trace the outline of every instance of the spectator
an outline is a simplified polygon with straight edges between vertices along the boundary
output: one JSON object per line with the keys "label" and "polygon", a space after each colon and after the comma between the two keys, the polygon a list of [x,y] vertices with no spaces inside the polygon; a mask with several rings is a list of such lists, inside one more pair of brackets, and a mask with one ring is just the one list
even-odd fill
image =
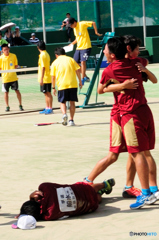
{"label": "spectator", "polygon": [[31,39],[30,37],[29,42],[33,44],[37,44],[39,41],[38,37],[37,39],[35,33],[32,33],[31,35]]}
{"label": "spectator", "polygon": [[16,26],[15,29],[15,31],[13,33],[13,41],[15,46],[22,45],[22,39],[20,38],[21,34],[19,27],[20,26]]}
{"label": "spectator", "polygon": [[13,35],[11,30],[11,26],[10,28],[9,26],[5,33],[4,39],[8,42],[10,46],[13,46]]}
{"label": "spectator", "polygon": [[2,52],[1,46],[4,44],[8,44],[8,42],[3,38],[2,37],[2,32],[0,30],[0,57],[1,55],[1,50]]}
{"label": "spectator", "polygon": [[69,24],[68,20],[71,16],[70,13],[66,13],[66,18],[63,20],[60,30],[63,30],[64,26],[67,31],[68,41],[69,42],[71,42],[71,33],[72,29]]}

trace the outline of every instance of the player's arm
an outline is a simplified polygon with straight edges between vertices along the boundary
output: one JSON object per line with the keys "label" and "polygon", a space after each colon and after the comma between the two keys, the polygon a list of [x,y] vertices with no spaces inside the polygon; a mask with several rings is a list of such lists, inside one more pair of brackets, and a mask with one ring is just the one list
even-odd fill
{"label": "player's arm", "polygon": [[75,71],[77,72],[76,73],[79,80],[79,86],[81,90],[82,87],[81,74],[81,70],[79,69]]}
{"label": "player's arm", "polygon": [[77,42],[76,38],[75,40],[68,45],[69,47],[72,43],[74,46]]}
{"label": "player's arm", "polygon": [[157,83],[158,80],[157,79],[155,75],[145,67],[139,62],[138,61],[136,65],[138,68],[139,72],[145,72],[146,73],[149,80],[153,83]]}
{"label": "player's arm", "polygon": [[56,96],[55,82],[55,78],[56,80],[55,76],[51,76],[52,83],[53,95]]}
{"label": "player's arm", "polygon": [[98,88],[98,90],[97,90],[99,94],[102,94],[108,92],[114,92],[119,91],[119,92],[123,90],[124,89],[137,89],[138,85],[137,79],[129,79],[127,80],[126,80],[122,83],[115,83],[114,85],[114,82],[110,80],[108,83],[103,85],[104,84],[99,83]]}
{"label": "player's arm", "polygon": [[43,86],[43,80],[45,72],[45,67],[42,67],[42,71],[41,76],[40,85]]}
{"label": "player's arm", "polygon": [[92,25],[94,29],[96,35],[98,36],[102,36],[103,34],[98,33],[97,27],[95,22],[92,22]]}
{"label": "player's arm", "polygon": [[43,197],[43,192],[38,190],[37,190],[33,192],[32,192],[29,197],[31,199],[29,200],[37,201]]}

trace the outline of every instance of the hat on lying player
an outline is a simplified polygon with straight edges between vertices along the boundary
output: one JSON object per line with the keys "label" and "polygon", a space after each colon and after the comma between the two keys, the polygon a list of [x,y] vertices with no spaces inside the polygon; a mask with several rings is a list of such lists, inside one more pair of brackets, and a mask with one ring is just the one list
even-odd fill
{"label": "hat on lying player", "polygon": [[19,228],[24,230],[28,230],[36,228],[36,220],[33,216],[29,215],[20,215],[17,222],[13,224],[12,223],[12,228],[16,229]]}

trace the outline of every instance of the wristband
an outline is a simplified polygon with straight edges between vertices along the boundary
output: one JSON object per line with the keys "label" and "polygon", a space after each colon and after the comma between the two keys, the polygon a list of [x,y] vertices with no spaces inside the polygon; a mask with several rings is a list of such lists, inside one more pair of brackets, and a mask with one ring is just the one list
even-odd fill
{"label": "wristband", "polygon": [[52,87],[52,89],[55,89],[55,87]]}

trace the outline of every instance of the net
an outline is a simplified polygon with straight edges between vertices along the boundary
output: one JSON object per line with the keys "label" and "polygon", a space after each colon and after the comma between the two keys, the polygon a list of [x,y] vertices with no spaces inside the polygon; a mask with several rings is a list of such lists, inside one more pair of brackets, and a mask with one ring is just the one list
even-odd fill
{"label": "net", "polygon": [[[44,95],[40,90],[40,86],[38,82],[38,76],[37,72],[38,68],[36,67],[32,67],[34,68],[23,68],[5,71],[0,71],[0,75],[3,72],[17,72],[19,88],[22,98],[22,103],[24,110],[25,111],[19,111],[19,103],[14,90],[9,89],[9,102],[10,110],[9,112],[5,112],[6,107],[4,99],[4,94],[5,93],[1,92],[0,97],[0,115],[9,114],[16,114],[28,112],[40,111],[45,108],[45,99]],[[98,97],[98,101],[103,101],[108,103],[106,104],[112,104],[112,95],[110,92],[110,97],[108,93],[106,97],[100,94]],[[95,84],[89,103],[94,103],[96,98],[97,86],[97,84]],[[79,106],[83,104],[85,98],[85,94],[78,94],[78,101],[75,106]],[[60,104],[58,101],[57,96],[53,96],[53,109],[55,109],[60,108]],[[85,82],[85,83],[82,89],[82,92],[86,93],[89,85],[89,82]],[[90,70],[92,71],[87,71],[87,75],[91,80],[94,70]],[[99,77],[100,77],[103,70],[100,70],[100,74]],[[0,80],[2,84],[2,79],[0,76]]]}

